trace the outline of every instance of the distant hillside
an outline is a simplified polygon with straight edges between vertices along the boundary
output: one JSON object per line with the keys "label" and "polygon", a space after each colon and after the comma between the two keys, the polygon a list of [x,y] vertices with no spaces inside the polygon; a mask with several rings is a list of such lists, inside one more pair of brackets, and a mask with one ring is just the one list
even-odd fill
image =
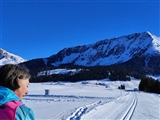
{"label": "distant hillside", "polygon": [[1,48],[0,49],[0,66],[3,65],[10,63],[14,64],[18,64],[22,62],[25,62],[26,60],[22,58],[21,57],[8,52],[5,50]]}
{"label": "distant hillside", "polygon": [[[31,70],[34,77],[37,77],[37,73],[41,71],[63,68],[72,69],[84,69],[83,71],[75,75],[70,76],[71,75],[54,75],[45,79],[52,80],[50,79],[59,80],[67,80],[69,79],[75,81],[78,79],[84,80],[87,79],[102,79],[108,77],[113,80],[119,79],[124,80],[124,79],[129,80],[128,76],[133,76],[137,78],[141,78],[146,74],[160,74],[160,38],[154,35],[147,31],[147,32],[136,33],[115,38],[102,40],[92,44],[67,48],[65,48],[57,53],[47,58],[41,58],[35,59],[21,63]],[[47,73],[43,74],[47,76]],[[45,78],[41,78],[40,82],[41,80]]]}
{"label": "distant hillside", "polygon": [[[153,56],[159,56],[160,54],[160,38],[154,35],[147,31],[147,32],[136,33],[129,35],[127,35],[110,39],[106,39],[101,41],[95,42],[97,43],[87,45],[65,48],[61,50],[56,54],[52,55],[48,58],[36,59],[29,61],[28,60],[26,64],[33,64],[29,62],[34,62],[34,66],[57,66],[65,64],[73,65],[90,66],[95,66],[99,65],[101,66],[105,66],[123,63],[135,58],[140,57],[146,57],[145,62],[149,61],[152,57]],[[35,61],[39,61],[37,65]],[[41,65],[39,63],[41,60]]]}
{"label": "distant hillside", "polygon": [[138,56],[152,56],[159,55],[160,53],[160,38],[155,36],[148,32],[144,32],[140,33],[136,33],[129,35],[123,36],[110,39],[106,39],[93,44],[86,45],[73,47],[69,48],[65,48],[56,54],[48,58],[49,63],[55,66],[58,66],[62,64],[70,64],[86,66],[107,65],[117,64],[125,62],[134,58]]}
{"label": "distant hillside", "polygon": [[[130,80],[130,76],[137,78],[141,78],[148,74],[153,75],[160,75],[160,38],[154,35],[147,31],[147,32],[136,33],[119,37],[114,37],[116,38],[102,40],[95,43],[86,45],[78,46],[67,48],[61,49],[58,53],[51,56],[47,58],[40,58],[34,59],[27,61],[20,57],[16,55],[10,53],[0,48],[0,65],[3,65],[7,63],[20,64],[25,66],[30,69],[32,76],[32,81],[40,81],[38,82],[47,81],[51,81],[49,80],[58,81],[60,80],[65,81],[69,80],[72,81],[84,80],[103,79],[109,77],[110,80]],[[48,74],[48,70],[61,69],[84,69],[75,75],[71,71],[66,74],[62,75],[57,74],[51,75]],[[38,73],[44,71],[42,76],[38,76]]]}

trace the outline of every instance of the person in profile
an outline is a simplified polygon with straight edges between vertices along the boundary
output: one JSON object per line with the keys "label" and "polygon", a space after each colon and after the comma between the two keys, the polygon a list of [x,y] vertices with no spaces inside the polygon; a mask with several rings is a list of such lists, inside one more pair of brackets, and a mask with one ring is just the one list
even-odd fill
{"label": "person in profile", "polygon": [[31,76],[29,73],[29,71],[25,68],[21,66],[12,64],[5,64],[7,65],[3,65],[0,69],[0,120],[35,120],[33,111],[22,103],[22,99],[28,92],[29,80]]}

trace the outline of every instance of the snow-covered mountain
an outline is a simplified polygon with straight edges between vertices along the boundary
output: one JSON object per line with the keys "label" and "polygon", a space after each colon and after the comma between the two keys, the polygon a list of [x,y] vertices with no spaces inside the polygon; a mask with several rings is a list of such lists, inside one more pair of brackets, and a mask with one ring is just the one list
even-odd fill
{"label": "snow-covered mountain", "polygon": [[21,57],[8,52],[5,50],[1,48],[0,49],[0,66],[3,65],[10,63],[14,64],[18,64],[22,62],[25,62],[26,60],[22,58]]}
{"label": "snow-covered mountain", "polygon": [[84,66],[99,66],[97,65],[103,66],[118,65],[122,65],[127,67],[127,69],[131,69],[131,68],[137,71],[143,71],[148,74],[154,73],[156,74],[160,74],[160,37],[158,37],[154,35],[147,31],[148,32],[133,33],[135,34],[125,35],[120,37],[116,37],[111,39],[107,39],[99,41],[93,44],[78,46],[67,48],[65,48],[57,53],[47,58],[42,58],[30,60],[26,62],[22,63],[23,64],[28,68],[31,70],[40,69],[53,68],[51,67],[63,65],[70,67],[71,66],[78,65],[86,67]]}
{"label": "snow-covered mountain", "polygon": [[129,35],[127,35],[110,39],[106,39],[93,44],[86,45],[73,47],[69,48],[65,48],[56,54],[48,58],[51,64],[57,66],[63,64],[70,64],[87,66],[104,65],[109,65],[121,63],[125,62],[138,56],[153,56],[160,55],[160,37],[158,37],[154,35],[147,31],[147,32],[136,33]]}

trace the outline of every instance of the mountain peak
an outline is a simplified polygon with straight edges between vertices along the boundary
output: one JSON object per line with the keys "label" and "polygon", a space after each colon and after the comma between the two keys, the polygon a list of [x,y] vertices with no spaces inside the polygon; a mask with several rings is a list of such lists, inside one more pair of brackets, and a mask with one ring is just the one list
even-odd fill
{"label": "mountain peak", "polygon": [[146,31],[145,32],[141,32],[114,38],[102,40],[103,41],[99,41],[93,44],[86,45],[68,48],[62,50],[57,54],[50,57],[49,58],[51,62],[52,60],[52,65],[69,64],[82,65],[86,66],[105,65],[109,65],[121,63],[125,62],[137,56],[144,56],[148,55],[150,56],[155,55],[159,55],[160,53],[160,38],[153,35],[150,32]]}
{"label": "mountain peak", "polygon": [[0,67],[2,65],[11,63],[12,64],[17,64],[23,62],[27,61],[26,60],[18,56],[8,52],[5,50],[1,48],[0,49]]}
{"label": "mountain peak", "polygon": [[147,34],[152,35],[149,31],[146,31]]}

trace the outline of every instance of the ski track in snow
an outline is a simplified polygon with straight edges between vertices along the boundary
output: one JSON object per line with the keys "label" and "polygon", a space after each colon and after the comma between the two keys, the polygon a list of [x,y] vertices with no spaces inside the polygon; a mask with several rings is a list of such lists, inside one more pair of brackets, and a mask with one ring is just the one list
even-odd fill
{"label": "ski track in snow", "polygon": [[[138,99],[137,98],[136,94],[133,92],[129,93],[128,95],[122,96],[110,102],[103,105],[100,105],[96,107],[92,110],[83,116],[82,115],[81,119],[114,119],[127,120],[131,119],[137,104]],[[102,118],[99,117],[104,117]],[[72,120],[71,118],[70,120]],[[76,120],[75,118],[74,120]]]}
{"label": "ski track in snow", "polygon": [[[80,120],[81,116],[85,114],[93,109],[94,109],[98,106],[105,104],[107,102],[112,101],[118,98],[116,97],[101,97],[87,96],[83,96],[67,95],[26,95],[23,99],[26,103],[29,102],[39,102],[41,103],[46,102],[44,103],[49,102],[47,103],[54,102],[78,102],[91,101],[91,100],[95,102],[89,102],[89,104],[88,104],[71,109],[66,109],[62,111],[62,112],[55,116],[49,119],[46,120],[54,120],[59,118],[59,116],[64,116],[63,120]],[[70,113],[71,115],[68,114]]]}
{"label": "ski track in snow", "polygon": [[137,105],[138,99],[136,94],[135,92],[135,96],[133,98],[132,103],[128,108],[125,113],[120,120],[124,120],[127,119],[127,120],[131,119],[132,116]]}
{"label": "ski track in snow", "polygon": [[[100,116],[103,116],[105,117],[103,119],[115,119],[126,120],[131,119],[137,104],[138,98],[137,100],[137,96],[135,92],[128,92],[128,94],[126,94],[117,98],[103,97],[97,97],[83,96],[57,95],[29,95],[27,96],[31,98],[24,98],[24,100],[31,101],[38,101],[36,100],[47,102],[54,102],[73,101],[71,102],[79,100],[79,102],[83,102],[84,100],[89,98],[93,100],[94,99],[98,101],[81,106],[73,109],[75,110],[67,109],[66,109],[62,112],[52,118],[48,119],[50,120],[55,119],[60,117],[58,116],[62,116],[71,112],[72,111],[71,115],[68,115],[68,117],[63,119],[68,120],[73,120],[88,119],[102,119],[100,118]],[[97,118],[95,117],[97,114],[101,114]],[[107,116],[104,114],[109,113],[111,114],[107,114]],[[102,113],[104,115],[101,115]],[[30,97],[35,97],[33,98]],[[43,98],[44,97],[46,98]]]}
{"label": "ski track in snow", "polygon": [[72,101],[70,102],[77,101],[84,101],[90,99],[96,99],[94,100],[98,99],[103,100],[107,100],[105,99],[110,100],[115,99],[115,97],[101,97],[87,96],[82,96],[68,95],[27,95],[22,99],[29,102],[30,101],[39,101],[43,102],[41,101],[48,102],[57,102],[59,101],[64,102],[62,101],[66,102],[67,100],[67,102]]}
{"label": "ski track in snow", "polygon": [[[104,102],[108,101],[112,101],[112,100],[117,98],[115,97],[100,97],[88,96],[84,96],[68,95],[26,95],[23,99],[26,103],[29,102],[38,102],[43,103],[60,102],[79,102],[83,103],[85,100],[85,102],[87,101],[90,103],[88,104],[70,109],[69,108],[62,111],[62,112],[55,116],[49,119],[46,120],[53,120],[61,118],[59,117],[64,115],[63,120],[79,120],[83,114],[84,114],[92,109],[93,109],[97,106],[104,104]],[[95,102],[90,102],[91,100]],[[72,115],[69,115],[70,114]]]}
{"label": "ski track in snow", "polygon": [[[153,119],[158,120],[160,116],[159,115],[160,112],[157,112],[158,108],[154,103],[158,103],[160,105],[159,101],[160,95],[154,94],[145,93],[138,91],[128,90],[122,94],[122,91],[120,91],[120,96],[114,97],[101,97],[85,95],[84,96],[74,95],[42,95],[34,94],[26,95],[23,100],[26,103],[36,104],[49,103],[62,104],[66,106],[67,107],[62,107],[65,108],[57,113],[57,114],[46,117],[46,120],[98,120],[122,120],[139,119],[144,118],[149,119]],[[143,98],[147,97],[147,101],[145,103]],[[152,103],[153,104],[148,104],[148,103]],[[154,108],[152,109],[149,108]]]}
{"label": "ski track in snow", "polygon": [[73,114],[66,119],[67,120],[79,120],[82,115],[85,114],[88,109],[93,107],[94,108],[96,106],[101,104],[103,102],[100,101],[98,101],[87,105],[85,105],[76,109],[77,110],[73,113],[71,113]]}
{"label": "ski track in snow", "polygon": [[[83,119],[81,120],[88,119],[112,119],[127,120],[131,119],[137,104],[138,100],[136,93],[137,92],[128,92],[128,94],[126,94],[117,98],[111,97],[99,97],[83,96],[65,95],[27,95],[24,99],[24,100],[29,102],[29,101],[52,102],[61,102],[65,101],[70,102],[76,101],[83,102],[85,99],[88,100],[88,98],[93,100],[94,98],[96,101],[92,103],[86,105],[80,106],[71,110],[72,109],[66,109],[62,112],[55,116],[47,120],[57,119],[60,116],[64,116],[64,115],[69,113],[72,112],[67,118],[64,118],[64,120],[78,120]],[[100,117],[104,116],[103,117],[103,118]],[[111,114],[106,114],[109,113]]]}

